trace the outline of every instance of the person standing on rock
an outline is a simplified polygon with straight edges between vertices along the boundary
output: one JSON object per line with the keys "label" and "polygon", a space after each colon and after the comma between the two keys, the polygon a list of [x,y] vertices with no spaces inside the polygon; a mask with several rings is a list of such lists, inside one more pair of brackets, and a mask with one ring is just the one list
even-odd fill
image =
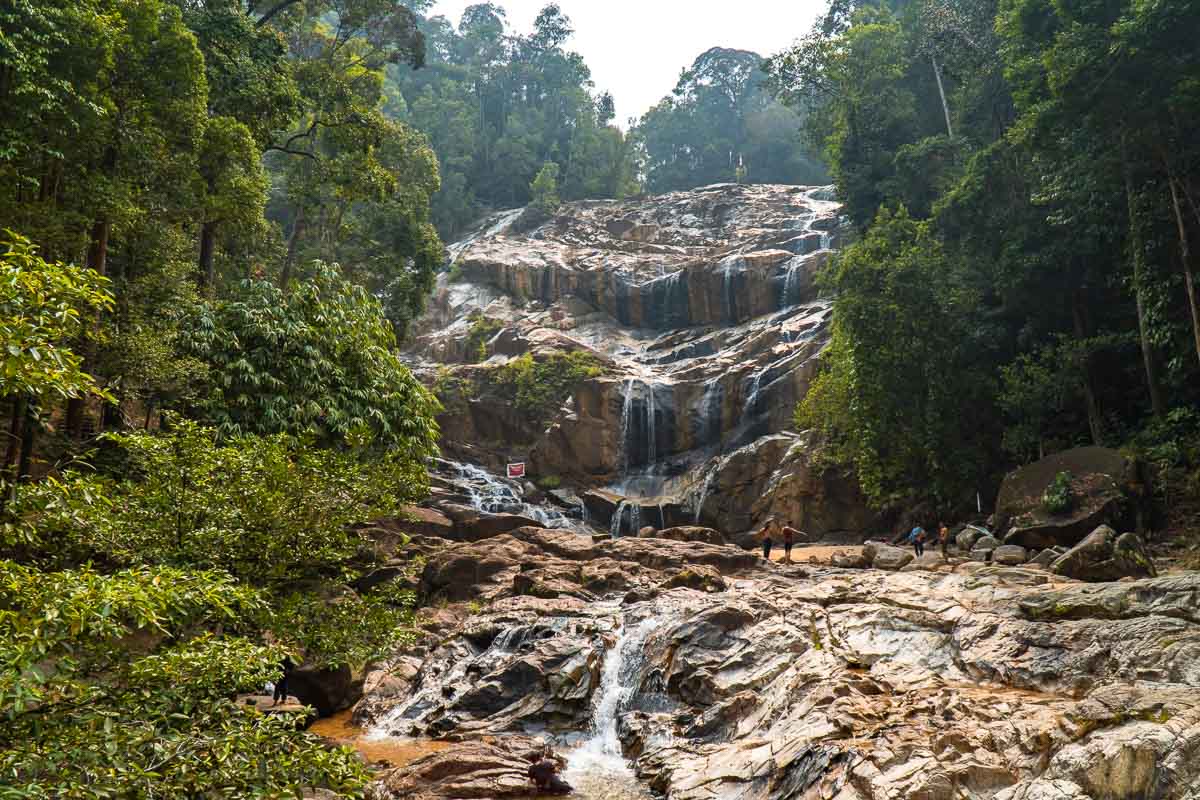
{"label": "person standing on rock", "polygon": [[922,556],[924,551],[924,544],[926,536],[925,530],[919,524],[912,529],[910,535],[910,539],[913,543],[915,555],[918,557]]}
{"label": "person standing on rock", "polygon": [[776,519],[772,518],[765,523],[760,534],[762,538],[762,547],[763,559],[770,562],[770,556],[773,543],[772,537],[776,526],[778,524]]}
{"label": "person standing on rock", "polygon": [[940,553],[944,560],[948,560],[947,550],[949,539],[949,529],[945,522],[941,521],[939,524],[939,528],[938,537]]}
{"label": "person standing on rock", "polygon": [[290,656],[286,655],[281,663],[282,675],[278,682],[276,683],[273,698],[273,706],[279,704],[281,700],[286,704],[288,695],[289,681],[291,674],[294,669],[295,665]]}
{"label": "person standing on rock", "polygon": [[794,544],[797,538],[803,539],[806,534],[790,526],[785,525],[782,529],[783,541],[785,549],[785,561],[791,564],[791,552]]}

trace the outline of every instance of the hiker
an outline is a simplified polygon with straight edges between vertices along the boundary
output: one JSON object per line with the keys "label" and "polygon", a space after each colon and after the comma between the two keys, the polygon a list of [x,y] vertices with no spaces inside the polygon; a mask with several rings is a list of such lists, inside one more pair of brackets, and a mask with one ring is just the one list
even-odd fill
{"label": "hiker", "polygon": [[770,555],[773,543],[772,537],[773,529],[778,522],[773,518],[767,521],[764,525],[761,532],[762,539],[763,559],[770,562]]}
{"label": "hiker", "polygon": [[797,537],[803,538],[806,534],[792,527],[785,525],[782,529],[783,539],[785,550],[785,561],[791,564],[791,553],[793,545]]}
{"label": "hiker", "polygon": [[573,788],[557,775],[557,765],[551,760],[544,758],[530,765],[527,772],[528,777],[534,782],[537,792],[545,794],[566,795],[572,792]]}
{"label": "hiker", "polygon": [[939,524],[938,540],[941,555],[944,560],[948,560],[947,550],[949,539],[949,529],[945,522],[942,520]]}
{"label": "hiker", "polygon": [[288,686],[290,677],[295,665],[290,656],[286,655],[281,663],[282,675],[279,681],[275,684],[273,698],[273,705],[278,705],[281,700],[286,704],[288,695]]}
{"label": "hiker", "polygon": [[922,556],[924,551],[924,543],[926,538],[926,534],[923,528],[918,523],[912,530],[909,537],[911,542],[913,543],[915,555],[918,557]]}

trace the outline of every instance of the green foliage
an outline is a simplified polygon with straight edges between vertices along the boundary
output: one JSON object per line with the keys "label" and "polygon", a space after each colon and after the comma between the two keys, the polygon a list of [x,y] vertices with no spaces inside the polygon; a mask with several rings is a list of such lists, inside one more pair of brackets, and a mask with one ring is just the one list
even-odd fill
{"label": "green foliage", "polygon": [[82,357],[69,346],[88,331],[87,323],[93,313],[112,307],[114,301],[106,280],[92,270],[44,261],[29,240],[11,231],[6,231],[0,247],[0,340],[3,344],[3,368],[0,372],[0,397],[27,396],[37,397],[51,393],[64,397],[79,397],[90,393],[110,397],[98,387],[93,376],[84,371]]}
{"label": "green foliage", "polygon": [[[303,649],[307,663],[322,667],[333,667],[347,663],[360,666],[370,660],[391,654],[401,646],[414,643],[413,608],[416,599],[410,591],[391,598],[384,591],[366,596],[349,593],[329,599],[302,592],[283,596],[276,612],[282,626],[281,635]],[[303,624],[292,627],[291,621],[303,620]]]}
{"label": "green foliage", "polygon": [[[278,675],[279,649],[257,645],[237,635],[247,619],[266,610],[261,595],[218,572],[187,572],[165,567],[139,567],[105,576],[88,568],[48,573],[0,560],[0,661],[0,710],[7,719],[0,729],[0,770],[5,776],[0,798],[100,798],[118,796],[171,796],[280,797],[293,794],[299,786],[324,787],[357,797],[366,778],[361,762],[348,751],[326,749],[318,740],[298,730],[289,716],[269,717],[237,706],[229,699],[234,692],[252,690]],[[226,628],[222,636],[202,632],[213,625]]]}
{"label": "green foliage", "polygon": [[554,475],[546,475],[538,479],[537,484],[539,488],[547,491],[551,491],[559,488],[562,484],[561,477]]}
{"label": "green foliage", "polygon": [[559,166],[552,162],[547,162],[541,169],[531,184],[530,188],[533,207],[540,212],[547,215],[553,214],[558,208],[561,202],[558,193],[558,186]]}
{"label": "green foliage", "polygon": [[435,452],[437,402],[416,380],[395,353],[396,339],[377,299],[344,279],[337,265],[316,265],[313,279],[287,293],[265,280],[246,280],[232,298],[205,304],[188,321],[184,351],[208,365],[211,390],[197,410],[225,435],[286,433],[332,445],[366,432],[375,444],[405,452],[414,464]]}
{"label": "green foliage", "polygon": [[581,381],[603,375],[604,368],[596,356],[583,351],[573,351],[568,353],[556,352],[537,360],[529,353],[513,359],[497,371],[494,381],[500,390],[511,396],[520,410],[536,420],[545,419],[566,400],[574,386]]}
{"label": "green foliage", "polygon": [[986,476],[986,459],[996,424],[986,413],[994,382],[981,361],[987,345],[975,340],[968,324],[974,299],[969,289],[961,284],[927,223],[916,222],[903,209],[894,213],[883,211],[866,236],[840,254],[822,280],[837,293],[832,346],[826,352],[826,370],[817,378],[798,411],[798,425],[818,430],[827,439],[831,459],[854,467],[865,493],[877,504],[887,504],[917,485],[944,503],[952,503]]}
{"label": "green foliage", "polygon": [[[1196,127],[1200,58],[1182,43],[1200,33],[1200,20],[1182,3],[1057,4],[1041,0],[925,1],[868,5],[834,2],[812,32],[767,65],[774,91],[804,115],[805,132],[828,156],[845,211],[862,231],[862,240],[833,269],[834,325],[827,366],[798,417],[827,435],[834,459],[856,469],[873,499],[934,495],[952,503],[973,484],[992,483],[1014,463],[1078,444],[1130,443],[1142,453],[1162,442],[1167,461],[1184,454],[1166,419],[1200,401],[1200,330],[1197,326],[1193,243],[1200,229],[1194,198],[1200,196],[1200,152],[1186,132]],[[954,388],[933,399],[931,377],[905,353],[919,353]],[[902,207],[925,227],[903,245],[892,209]],[[908,290],[893,282],[852,278],[900,272],[923,261]],[[899,348],[875,334],[865,308],[898,331]],[[907,394],[933,401],[908,404],[897,399]],[[1178,47],[1188,55],[1164,61]],[[959,441],[945,434],[961,424]]]}
{"label": "green foliage", "polygon": [[420,70],[398,65],[388,70],[386,113],[422,131],[437,154],[441,177],[440,190],[432,197],[432,214],[441,235],[451,237],[465,229],[491,208],[524,206],[531,201],[531,183],[547,161],[559,165],[558,192],[568,200],[590,197],[620,197],[637,190],[633,140],[612,124],[612,100],[594,96],[590,73],[581,56],[564,48],[572,27],[557,5],[548,5],[536,19],[532,32],[518,35],[508,31],[503,11],[491,3],[468,6],[457,27],[438,15],[418,22],[426,42],[427,65]]}
{"label": "green foliage", "polygon": [[422,496],[428,483],[423,461],[399,449],[375,455],[364,448],[314,449],[284,435],[262,438],[245,435],[218,441],[215,432],[183,419],[174,419],[166,435],[138,433],[107,437],[125,453],[128,478],[118,479],[75,471],[24,490],[13,513],[23,522],[7,526],[9,543],[44,552],[44,558],[86,560],[122,566],[147,563],[220,569],[257,584],[339,576],[366,545],[361,534],[349,529],[352,523],[397,513],[401,505]]}
{"label": "green foliage", "polygon": [[481,362],[487,358],[487,342],[505,326],[501,321],[487,318],[481,313],[476,313],[470,318],[471,322],[466,339],[466,352],[469,359],[475,363]]}
{"label": "green foliage", "polygon": [[684,71],[672,93],[643,116],[632,133],[643,150],[647,188],[655,192],[680,190],[718,182],[787,183],[826,183],[828,178],[824,167],[797,134],[803,116],[779,103],[767,90],[762,58],[753,52],[714,47],[698,56],[690,68]]}
{"label": "green foliage", "polygon": [[1041,500],[1042,508],[1050,515],[1063,515],[1068,513],[1073,509],[1075,500],[1072,485],[1073,477],[1070,472],[1063,471],[1058,473],[1043,493]]}

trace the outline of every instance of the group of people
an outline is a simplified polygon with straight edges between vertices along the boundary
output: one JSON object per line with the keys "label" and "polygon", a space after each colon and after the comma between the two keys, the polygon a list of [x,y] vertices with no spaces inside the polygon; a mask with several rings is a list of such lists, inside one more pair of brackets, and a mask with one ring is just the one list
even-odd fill
{"label": "group of people", "polygon": [[[929,535],[923,527],[918,522],[908,533],[906,537],[902,533],[893,543],[902,537],[905,541],[913,546],[915,555],[919,557],[924,554],[925,544],[929,539]],[[941,521],[938,528],[937,539],[941,556],[946,559],[950,533],[949,528],[945,522]]]}
{"label": "group of people", "polygon": [[763,558],[769,561],[772,548],[776,537],[782,541],[785,552],[785,561],[791,563],[791,552],[795,542],[799,539],[803,539],[807,536],[801,531],[785,524],[777,517],[771,517],[764,525],[761,531]]}

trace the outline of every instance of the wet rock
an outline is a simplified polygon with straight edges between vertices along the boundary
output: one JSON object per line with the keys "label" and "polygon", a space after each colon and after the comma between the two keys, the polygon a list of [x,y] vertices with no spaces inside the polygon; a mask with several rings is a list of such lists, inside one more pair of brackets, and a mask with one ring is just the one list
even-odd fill
{"label": "wet rock", "polygon": [[1086,581],[1114,581],[1127,576],[1140,577],[1152,577],[1157,573],[1139,537],[1131,533],[1124,534],[1118,537],[1113,529],[1107,526],[1100,526],[1078,544],[1052,562],[1050,569],[1054,573]]}
{"label": "wet rock", "polygon": [[[1140,493],[1135,465],[1118,451],[1099,447],[1083,447],[1057,453],[1009,473],[1002,482],[996,504],[996,516],[1011,526],[1004,542],[1031,548],[1043,548],[1059,545],[1071,547],[1101,524],[1123,524],[1128,509],[1127,496]],[[1072,475],[1073,508],[1068,512],[1060,515],[1050,514],[1043,506],[1042,497],[1047,488],[1062,471]]]}
{"label": "wet rock", "polygon": [[1042,567],[1049,568],[1053,561],[1057,559],[1062,553],[1057,550],[1050,548],[1040,550],[1030,561],[1031,564],[1036,564]]}
{"label": "wet rock", "polygon": [[427,755],[407,765],[389,770],[368,786],[366,793],[367,800],[468,800],[472,798],[515,798],[532,796],[533,785],[528,776],[528,769],[547,749],[542,741],[520,736],[496,737],[487,743],[477,741],[459,743],[449,749]]}
{"label": "wet rock", "polygon": [[453,536],[455,540],[471,542],[494,537],[522,527],[540,525],[538,521],[516,514],[507,513],[489,514],[481,512],[473,507],[445,502],[439,509],[453,522]]}
{"label": "wet rock", "polygon": [[355,725],[365,727],[375,722],[377,718],[402,699],[409,691],[419,672],[421,660],[413,656],[398,656],[378,663],[370,664],[366,668],[363,683],[363,698],[354,706],[352,718]]}
{"label": "wet rock", "polygon": [[1002,545],[991,551],[991,560],[993,563],[1010,566],[1016,566],[1026,563],[1029,559],[1028,552],[1025,548],[1015,545]]}

